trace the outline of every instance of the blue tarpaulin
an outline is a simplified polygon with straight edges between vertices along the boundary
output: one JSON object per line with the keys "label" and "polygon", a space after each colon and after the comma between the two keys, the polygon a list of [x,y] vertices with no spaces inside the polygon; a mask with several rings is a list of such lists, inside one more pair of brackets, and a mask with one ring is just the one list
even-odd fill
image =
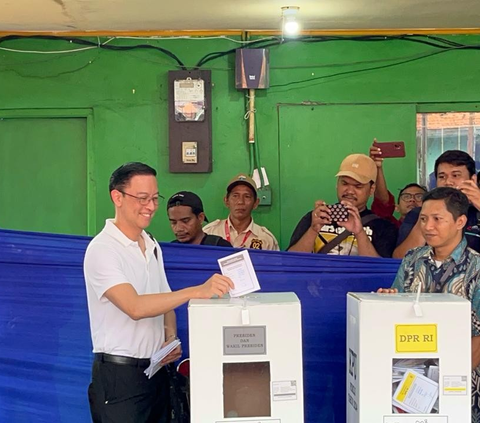
{"label": "blue tarpaulin", "polygon": [[[85,250],[91,238],[0,230],[0,422],[16,423],[25,422],[64,422],[73,423],[90,421],[87,394],[92,358],[87,305],[82,265]],[[399,265],[399,260],[327,256],[308,254],[249,250],[263,292],[296,292],[302,304],[305,410],[305,422],[345,423],[346,417],[345,383],[346,377],[346,293],[368,291],[391,285]],[[217,259],[234,251],[228,248],[172,244],[161,244],[168,278],[171,288],[176,290],[201,283],[218,270]],[[178,330],[183,343],[184,354],[188,356],[187,308],[185,304],[177,310]]]}

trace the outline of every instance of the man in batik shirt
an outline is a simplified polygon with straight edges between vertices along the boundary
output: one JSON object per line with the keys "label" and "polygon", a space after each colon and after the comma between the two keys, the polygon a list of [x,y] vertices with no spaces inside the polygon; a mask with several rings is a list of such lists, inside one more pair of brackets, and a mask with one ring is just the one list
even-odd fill
{"label": "man in batik shirt", "polygon": [[480,422],[480,264],[480,254],[468,247],[464,233],[469,205],[468,197],[456,188],[442,187],[433,190],[425,195],[419,219],[422,234],[428,245],[410,250],[403,259],[395,280],[391,288],[381,289],[377,292],[393,293],[400,292],[415,293],[421,285],[421,292],[440,293],[451,293],[469,300],[472,305],[472,320],[471,324],[472,338],[472,423]]}

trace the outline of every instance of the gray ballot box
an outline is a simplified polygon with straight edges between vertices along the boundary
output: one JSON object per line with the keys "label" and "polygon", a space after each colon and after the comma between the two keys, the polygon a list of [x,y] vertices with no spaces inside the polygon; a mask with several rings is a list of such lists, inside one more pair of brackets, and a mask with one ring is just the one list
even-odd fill
{"label": "gray ballot box", "polygon": [[347,423],[469,423],[471,419],[471,305],[469,301],[451,294],[422,294],[418,297],[411,294],[348,293],[347,301]]}
{"label": "gray ballot box", "polygon": [[304,422],[302,354],[301,306],[298,297],[293,293],[256,293],[240,298],[228,298],[204,300],[191,300],[188,307],[190,354],[191,423],[237,423],[244,422],[267,423],[300,423]]}

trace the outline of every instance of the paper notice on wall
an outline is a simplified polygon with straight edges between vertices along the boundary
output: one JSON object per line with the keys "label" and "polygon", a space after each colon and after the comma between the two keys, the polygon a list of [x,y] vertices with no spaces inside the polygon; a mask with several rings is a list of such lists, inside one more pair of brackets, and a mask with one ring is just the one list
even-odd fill
{"label": "paper notice on wall", "polygon": [[274,401],[278,401],[297,400],[297,385],[296,381],[273,381],[272,384],[272,393]]}
{"label": "paper notice on wall", "polygon": [[466,395],[469,391],[469,386],[468,386],[470,378],[466,376],[443,376],[443,395],[455,396],[456,395]]}
{"label": "paper notice on wall", "polygon": [[425,414],[430,413],[438,397],[438,383],[416,372],[409,370],[405,374],[394,394],[392,404],[405,411],[408,413]]}
{"label": "paper notice on wall", "polygon": [[257,186],[257,188],[261,188],[262,186],[268,186],[269,184],[269,182],[266,171],[264,167],[261,167],[261,169],[263,180],[263,185],[262,184],[260,176],[258,169],[254,169],[254,171],[252,177],[252,178],[255,182]]}

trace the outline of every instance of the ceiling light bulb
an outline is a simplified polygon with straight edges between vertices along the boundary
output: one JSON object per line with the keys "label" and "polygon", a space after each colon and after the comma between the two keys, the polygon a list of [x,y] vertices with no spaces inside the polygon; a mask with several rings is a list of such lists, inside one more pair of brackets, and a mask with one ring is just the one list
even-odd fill
{"label": "ceiling light bulb", "polygon": [[290,21],[286,21],[284,27],[284,32],[289,35],[295,35],[299,33],[300,26],[299,25],[297,21],[293,20],[288,20]]}
{"label": "ceiling light bulb", "polygon": [[300,25],[296,20],[296,16],[299,10],[299,6],[286,6],[282,8],[282,33],[288,35],[295,35],[299,33],[300,29]]}

